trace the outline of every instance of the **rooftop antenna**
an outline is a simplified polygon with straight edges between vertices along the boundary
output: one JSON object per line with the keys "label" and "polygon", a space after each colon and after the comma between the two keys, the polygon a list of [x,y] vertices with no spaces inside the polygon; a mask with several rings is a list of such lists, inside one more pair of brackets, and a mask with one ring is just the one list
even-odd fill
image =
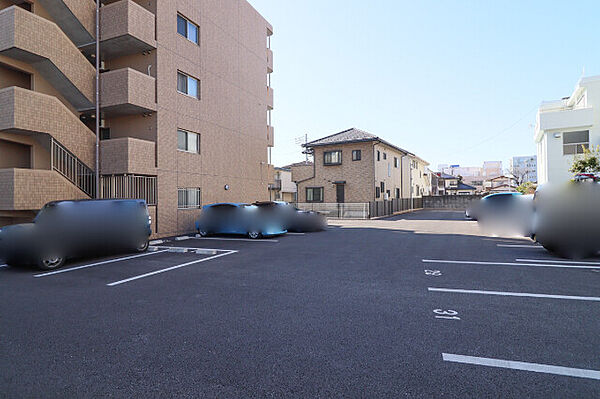
{"label": "rooftop antenna", "polygon": [[[308,134],[307,136],[306,132],[304,136],[299,136],[295,138],[295,144],[298,145],[303,145],[303,143],[305,147],[308,142]],[[305,150],[303,152],[305,155],[306,162],[308,162],[308,153],[305,148]]]}

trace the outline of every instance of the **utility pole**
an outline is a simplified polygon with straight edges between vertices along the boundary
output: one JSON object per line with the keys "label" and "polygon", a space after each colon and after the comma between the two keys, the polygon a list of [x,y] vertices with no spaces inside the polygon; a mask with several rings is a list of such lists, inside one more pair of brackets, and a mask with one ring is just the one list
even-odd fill
{"label": "utility pole", "polygon": [[100,29],[100,0],[96,0],[96,25],[95,29],[96,43],[96,50],[95,54],[96,62],[95,89],[95,130],[96,136],[95,159],[95,197],[100,199],[100,170],[99,172],[100,164],[99,158],[100,134],[100,84]]}

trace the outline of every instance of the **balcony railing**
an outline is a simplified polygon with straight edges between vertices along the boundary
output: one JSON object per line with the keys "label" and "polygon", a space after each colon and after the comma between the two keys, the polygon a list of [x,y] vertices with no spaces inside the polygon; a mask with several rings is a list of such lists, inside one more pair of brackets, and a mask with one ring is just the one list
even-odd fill
{"label": "balcony railing", "polygon": [[269,189],[275,191],[281,190],[282,185],[281,180],[277,179],[275,179],[274,182],[269,184]]}
{"label": "balcony railing", "polygon": [[95,197],[95,174],[93,170],[87,166],[58,142],[52,138],[51,141],[51,165],[52,169],[60,173],[71,182],[86,194],[91,197]]}
{"label": "balcony railing", "polygon": [[157,190],[156,177],[135,175],[111,175],[101,177],[101,189],[102,198],[129,199],[144,199],[148,205],[156,205],[157,201]]}

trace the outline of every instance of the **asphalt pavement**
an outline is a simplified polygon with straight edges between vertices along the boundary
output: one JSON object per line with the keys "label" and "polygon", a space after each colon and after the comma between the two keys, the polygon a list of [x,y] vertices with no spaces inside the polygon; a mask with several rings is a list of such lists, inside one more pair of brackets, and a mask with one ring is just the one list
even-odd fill
{"label": "asphalt pavement", "polygon": [[[483,236],[475,222],[465,220],[462,211],[419,211],[380,220],[331,222],[332,226],[324,232],[288,235],[257,242],[239,237],[192,238],[158,244],[154,251],[135,257],[130,254],[71,261],[56,273],[49,274],[26,268],[0,267],[0,397],[141,397],[415,397],[600,398],[600,257],[576,263],[555,258],[526,238]],[[215,250],[197,254],[195,248]]]}

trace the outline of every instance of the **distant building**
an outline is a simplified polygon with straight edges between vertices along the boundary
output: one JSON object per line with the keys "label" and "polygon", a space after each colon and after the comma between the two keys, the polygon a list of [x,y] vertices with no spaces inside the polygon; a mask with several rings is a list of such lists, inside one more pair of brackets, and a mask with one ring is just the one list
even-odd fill
{"label": "distant building", "polygon": [[297,197],[299,202],[314,202],[337,203],[351,202],[362,203],[388,199],[420,197],[423,193],[431,191],[430,182],[425,173],[428,163],[415,155],[372,134],[358,129],[352,128],[308,143],[303,146],[314,156],[314,164],[302,163],[291,165],[292,179],[297,185],[298,189]]}
{"label": "distant building", "polygon": [[511,174],[516,178],[517,184],[521,184],[526,182],[537,183],[537,155],[532,155],[530,156],[517,156],[513,157],[510,161],[509,170]]}
{"label": "distant building", "polygon": [[447,174],[442,172],[436,173],[437,187],[437,195],[443,196],[446,195],[471,195],[475,194],[477,190],[476,187],[466,184],[460,181],[459,177]]}
{"label": "distant building", "polygon": [[489,193],[502,192],[515,192],[517,187],[516,180],[511,176],[501,175],[488,180],[484,181],[484,190]]}
{"label": "distant building", "polygon": [[483,171],[482,176],[487,179],[489,179],[500,176],[503,174],[503,170],[502,161],[485,161],[483,164]]}
{"label": "distant building", "polygon": [[290,165],[283,167],[274,167],[274,182],[270,186],[270,199],[278,201],[295,202],[297,189],[296,184],[292,180],[292,174]]}
{"label": "distant building", "polygon": [[561,182],[570,180],[573,174],[569,171],[570,165],[575,155],[583,153],[583,149],[600,145],[600,123],[598,119],[598,112],[594,108],[600,106],[600,76],[582,77],[570,96],[557,101],[542,102],[538,110],[534,139],[537,146],[537,181],[541,184],[548,182]]}

